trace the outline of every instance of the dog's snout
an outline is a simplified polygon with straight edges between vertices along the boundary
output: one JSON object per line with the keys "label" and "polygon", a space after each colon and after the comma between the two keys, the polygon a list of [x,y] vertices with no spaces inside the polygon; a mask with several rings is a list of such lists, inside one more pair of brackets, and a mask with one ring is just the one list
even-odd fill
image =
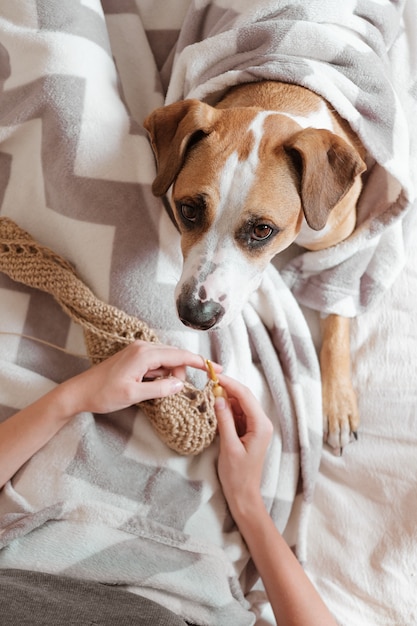
{"label": "dog's snout", "polygon": [[208,330],[217,324],[223,316],[225,311],[221,304],[212,300],[202,301],[195,298],[188,298],[180,295],[177,301],[177,309],[179,317],[184,325],[200,330]]}

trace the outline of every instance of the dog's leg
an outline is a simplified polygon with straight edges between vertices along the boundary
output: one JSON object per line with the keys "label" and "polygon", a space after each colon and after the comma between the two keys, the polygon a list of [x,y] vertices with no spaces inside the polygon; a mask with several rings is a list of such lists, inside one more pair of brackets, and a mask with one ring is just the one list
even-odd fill
{"label": "dog's leg", "polygon": [[324,426],[324,440],[332,447],[341,451],[349,442],[352,434],[356,439],[359,422],[359,418],[356,395],[351,381],[350,336],[350,319],[335,315],[330,315],[322,320],[322,346],[320,354],[320,362],[322,378]]}

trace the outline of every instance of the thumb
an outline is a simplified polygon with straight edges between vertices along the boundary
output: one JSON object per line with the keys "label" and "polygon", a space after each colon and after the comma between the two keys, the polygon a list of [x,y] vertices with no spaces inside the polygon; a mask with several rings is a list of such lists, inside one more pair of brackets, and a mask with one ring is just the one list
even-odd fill
{"label": "thumb", "polygon": [[161,378],[142,383],[141,388],[142,396],[141,401],[170,396],[182,390],[184,386],[184,382],[176,377],[171,376],[166,378]]}

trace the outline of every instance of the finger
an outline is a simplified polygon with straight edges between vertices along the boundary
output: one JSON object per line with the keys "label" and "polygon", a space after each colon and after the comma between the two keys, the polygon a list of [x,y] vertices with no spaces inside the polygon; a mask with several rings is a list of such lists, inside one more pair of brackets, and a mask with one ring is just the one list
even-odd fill
{"label": "finger", "polygon": [[240,411],[248,416],[256,414],[263,414],[264,418],[266,416],[259,402],[251,391],[249,387],[246,386],[234,379],[225,375],[219,375],[219,382],[226,390],[229,396],[235,399],[240,407]]}
{"label": "finger", "polygon": [[171,370],[165,367],[161,367],[154,370],[150,370],[143,375],[143,380],[152,380],[158,378],[172,376],[181,380],[185,381],[186,377],[186,366],[180,365],[182,366],[174,366]]}
{"label": "finger", "polygon": [[239,439],[236,428],[232,411],[228,402],[224,397],[217,397],[214,404],[217,420],[219,436],[220,436],[220,444],[229,447],[236,444]]}
{"label": "finger", "polygon": [[150,400],[150,399],[167,397],[176,393],[182,390],[184,385],[183,381],[171,376],[166,378],[160,378],[152,381],[146,382],[141,385],[141,401]]}
{"label": "finger", "polygon": [[264,434],[269,439],[272,433],[272,425],[270,420],[263,410],[259,402],[249,388],[234,379],[220,374],[219,379],[220,384],[225,388],[229,396],[237,402],[240,408],[236,410],[236,414],[245,415],[245,425],[246,433]]}
{"label": "finger", "polygon": [[[186,370],[187,364],[183,365],[181,365],[177,367],[173,367],[171,374],[176,377],[182,380],[186,380]],[[218,374],[219,374],[222,370],[223,369],[221,365],[217,363],[212,363],[213,367],[217,375]],[[204,368],[206,371],[207,369],[206,360],[202,357],[200,357],[204,363]],[[200,368],[198,369],[203,369],[203,368],[198,367]]]}
{"label": "finger", "polygon": [[177,367],[184,367],[188,366],[204,370],[206,369],[204,358],[202,356],[183,349],[168,347],[164,347],[157,350],[148,350],[144,355],[145,365],[148,370],[156,370],[160,368],[167,368],[171,370]]}
{"label": "finger", "polygon": [[170,375],[171,373],[168,369],[164,368],[157,368],[159,369],[150,370],[145,373],[143,377],[144,382],[145,381],[149,381],[153,380],[157,378],[166,377]]}
{"label": "finger", "polygon": [[171,375],[181,380],[185,381],[186,377],[186,367],[184,366],[177,366],[179,367],[174,367],[171,372]]}

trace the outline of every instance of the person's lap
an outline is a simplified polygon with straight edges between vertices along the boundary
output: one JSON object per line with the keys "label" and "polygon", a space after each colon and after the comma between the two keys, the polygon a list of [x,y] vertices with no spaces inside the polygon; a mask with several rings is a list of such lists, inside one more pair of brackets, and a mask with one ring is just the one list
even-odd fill
{"label": "person's lap", "polygon": [[164,607],[146,598],[124,591],[117,587],[89,581],[84,581],[65,576],[20,570],[8,569],[0,571],[0,613],[2,626],[79,626],[83,625],[96,626],[142,626],[186,626],[186,622]]}

